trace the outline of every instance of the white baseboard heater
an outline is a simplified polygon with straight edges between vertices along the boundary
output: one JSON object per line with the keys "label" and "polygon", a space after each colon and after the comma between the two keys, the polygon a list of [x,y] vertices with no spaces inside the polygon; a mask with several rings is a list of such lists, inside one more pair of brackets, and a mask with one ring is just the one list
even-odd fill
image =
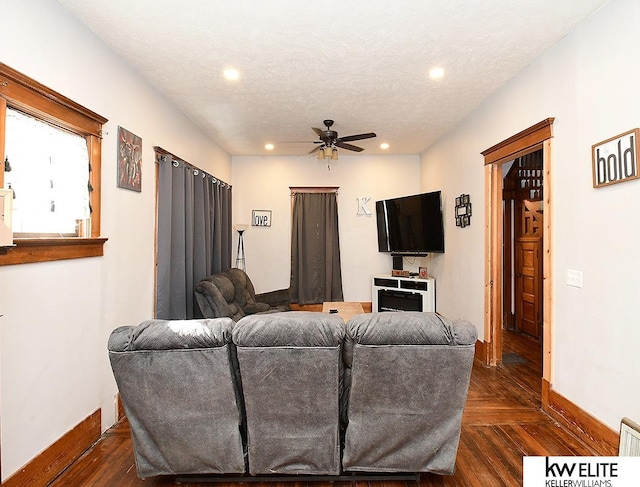
{"label": "white baseboard heater", "polygon": [[640,456],[640,425],[627,418],[623,418],[621,422],[619,450],[619,456]]}

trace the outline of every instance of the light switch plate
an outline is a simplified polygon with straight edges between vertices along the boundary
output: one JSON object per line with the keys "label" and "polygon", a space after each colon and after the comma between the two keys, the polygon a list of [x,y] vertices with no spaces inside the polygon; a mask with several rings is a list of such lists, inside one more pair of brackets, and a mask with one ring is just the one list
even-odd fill
{"label": "light switch plate", "polygon": [[577,270],[567,270],[567,285],[570,286],[581,288],[583,287],[583,279],[582,272]]}

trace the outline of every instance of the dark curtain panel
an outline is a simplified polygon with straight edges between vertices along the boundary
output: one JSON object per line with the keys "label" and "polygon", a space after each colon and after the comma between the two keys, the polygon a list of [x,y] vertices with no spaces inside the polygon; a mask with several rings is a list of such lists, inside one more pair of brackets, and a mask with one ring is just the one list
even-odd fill
{"label": "dark curtain panel", "polygon": [[321,303],[325,301],[343,301],[338,226],[337,193],[296,193],[294,197],[292,227],[292,235],[291,290],[292,302],[303,304]]}
{"label": "dark curtain panel", "polygon": [[166,154],[157,152],[157,160],[159,164],[158,192],[156,317],[160,319],[189,319],[201,316],[194,294],[195,285],[205,276],[231,268],[232,229],[231,224],[231,186],[189,165]]}

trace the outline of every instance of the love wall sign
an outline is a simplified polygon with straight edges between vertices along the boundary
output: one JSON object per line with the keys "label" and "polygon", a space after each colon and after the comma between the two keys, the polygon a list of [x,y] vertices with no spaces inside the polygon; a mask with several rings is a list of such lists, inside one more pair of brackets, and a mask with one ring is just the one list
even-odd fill
{"label": "love wall sign", "polygon": [[271,210],[252,210],[252,226],[269,227],[271,226]]}
{"label": "love wall sign", "polygon": [[593,182],[593,187],[596,188],[630,180],[639,178],[638,154],[640,145],[640,129],[637,128],[606,140],[592,146]]}

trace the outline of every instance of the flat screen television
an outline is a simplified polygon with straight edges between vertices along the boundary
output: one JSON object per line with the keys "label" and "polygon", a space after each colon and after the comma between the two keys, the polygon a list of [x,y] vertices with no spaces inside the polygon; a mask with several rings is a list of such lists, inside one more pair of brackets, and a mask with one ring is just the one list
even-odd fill
{"label": "flat screen television", "polygon": [[440,191],[432,192],[378,201],[376,201],[376,210],[379,252],[390,252],[396,255],[422,255],[435,252],[444,253],[444,233]]}

